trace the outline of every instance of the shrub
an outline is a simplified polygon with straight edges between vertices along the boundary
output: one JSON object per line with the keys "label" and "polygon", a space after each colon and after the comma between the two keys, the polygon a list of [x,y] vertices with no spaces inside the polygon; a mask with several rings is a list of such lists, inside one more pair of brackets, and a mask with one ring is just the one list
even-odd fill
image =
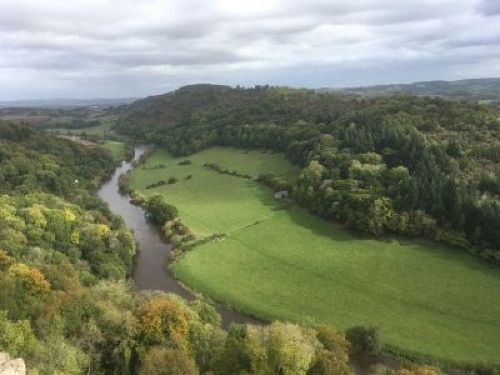
{"label": "shrub", "polygon": [[144,188],[149,189],[162,186],[167,184],[168,183],[164,180],[161,180],[157,182],[146,186],[146,187]]}
{"label": "shrub", "polygon": [[185,159],[187,160],[183,160],[178,163],[178,165],[191,165],[192,163],[192,161],[190,160]]}
{"label": "shrub", "polygon": [[438,375],[440,374],[440,370],[438,368],[430,366],[422,365],[410,365],[401,368],[397,371],[397,375]]}
{"label": "shrub", "polygon": [[141,332],[141,343],[148,345],[155,345],[167,343],[174,347],[185,349],[189,348],[189,333],[192,315],[191,311],[183,299],[173,294],[158,293],[158,294],[149,296],[138,308],[138,312],[139,324]]}
{"label": "shrub", "polygon": [[136,192],[133,192],[129,195],[131,196],[131,200],[130,201],[132,204],[142,206],[145,202],[146,201],[145,197],[140,194]]}
{"label": "shrub", "polygon": [[158,224],[163,225],[167,221],[174,219],[178,214],[177,208],[175,206],[167,204],[163,199],[161,195],[154,195],[146,200],[145,207],[146,212],[146,216]]}
{"label": "shrub", "polygon": [[119,185],[119,191],[122,193],[126,194],[131,192],[130,183],[130,174],[123,174],[119,176],[118,187]]}
{"label": "shrub", "polygon": [[190,308],[195,311],[198,315],[202,322],[208,323],[214,326],[220,326],[221,322],[221,318],[214,306],[208,302],[200,299],[196,299],[196,300],[190,303]]}
{"label": "shrub", "polygon": [[357,353],[364,353],[374,355],[378,354],[380,351],[380,345],[377,330],[372,327],[354,326],[356,327],[349,328],[346,332],[346,338],[350,343],[352,352]]}
{"label": "shrub", "polygon": [[170,237],[170,242],[175,248],[183,242],[183,236],[176,234],[175,234]]}
{"label": "shrub", "polygon": [[184,351],[168,349],[159,347],[153,347],[145,356],[143,359],[139,374],[142,375],[194,375],[199,373],[194,362]]}

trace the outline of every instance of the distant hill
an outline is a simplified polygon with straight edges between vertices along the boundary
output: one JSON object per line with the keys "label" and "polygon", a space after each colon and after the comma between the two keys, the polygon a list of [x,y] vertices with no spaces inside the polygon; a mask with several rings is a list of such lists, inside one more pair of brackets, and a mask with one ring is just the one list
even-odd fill
{"label": "distant hill", "polygon": [[99,107],[109,107],[129,104],[138,99],[136,98],[102,98],[80,99],[64,98],[66,99],[54,99],[32,100],[2,101],[0,101],[0,108],[70,108],[94,106]]}
{"label": "distant hill", "polygon": [[[442,83],[448,90],[428,90],[423,90],[417,95],[378,95],[361,97],[341,91],[325,91],[259,86],[253,88],[201,85],[183,87],[173,92],[140,100],[118,109],[114,131],[146,143],[154,143],[166,148],[174,155],[190,155],[212,146],[230,146],[248,149],[267,149],[284,152],[291,161],[303,166],[302,183],[288,188],[302,205],[323,217],[339,220],[350,228],[377,235],[379,229],[411,236],[422,234],[426,237],[464,248],[474,245],[492,252],[478,250],[485,259],[500,263],[500,204],[500,107],[453,100],[440,96],[451,91],[452,83]],[[422,211],[437,230],[431,237],[426,229],[410,230],[413,224],[398,229],[390,225],[406,222]],[[379,226],[377,219],[398,218]],[[472,82],[467,85],[462,82],[458,87],[468,87],[472,93]],[[455,97],[467,96],[456,88]],[[377,206],[387,203],[388,212]],[[275,181],[275,187],[284,186],[282,181]]]}
{"label": "distant hill", "polygon": [[229,86],[205,84],[195,84],[184,86],[174,91],[159,95],[152,96],[136,101],[129,105],[120,108],[122,115],[122,121],[132,133],[136,131],[143,131],[137,128],[137,124],[147,127],[172,127],[190,121],[195,111],[201,110],[212,111],[222,102],[233,98],[235,90]]}
{"label": "distant hill", "polygon": [[327,88],[321,89],[318,91],[339,91],[352,94],[365,96],[388,95],[399,93],[405,93],[418,95],[444,96],[464,100],[468,100],[500,103],[500,78],[486,78],[482,79],[471,79],[452,81],[425,81],[408,84],[398,84],[380,85],[360,87],[333,89]]}
{"label": "distant hill", "polygon": [[354,109],[356,102],[352,96],[338,93],[319,94],[312,90],[281,87],[259,86],[252,88],[233,87],[221,85],[198,84],[185,86],[165,94],[145,98],[118,109],[120,116],[118,127],[123,134],[141,138],[147,133],[155,133],[177,128],[188,128],[202,126],[207,126],[215,128],[236,124],[253,124],[262,123],[291,124],[299,120],[305,120],[330,122],[340,113],[352,104]]}

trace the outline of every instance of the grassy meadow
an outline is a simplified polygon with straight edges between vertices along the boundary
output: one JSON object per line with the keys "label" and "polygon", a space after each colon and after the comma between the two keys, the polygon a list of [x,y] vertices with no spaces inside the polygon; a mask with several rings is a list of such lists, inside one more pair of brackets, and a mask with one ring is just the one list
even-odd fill
{"label": "grassy meadow", "polygon": [[[159,193],[165,195],[167,201],[178,207],[182,219],[198,237],[208,236],[214,233],[228,233],[273,215],[278,207],[269,190],[261,187],[255,182],[237,177],[221,174],[203,167],[204,163],[208,162],[217,163],[233,171],[239,165],[238,172],[255,176],[267,172],[273,172],[279,174],[297,172],[297,168],[284,159],[282,154],[266,154],[255,151],[244,151],[227,148],[212,148],[186,158],[173,158],[165,151],[159,150],[150,158],[145,166],[137,168],[132,174],[131,185],[133,189],[139,191],[146,196]],[[175,184],[146,190],[146,186],[161,180],[166,180],[170,177],[175,177],[179,181]],[[178,165],[179,161],[191,159],[192,165]],[[164,164],[167,168],[159,168],[160,164]],[[193,178],[186,180],[189,174]]]}
{"label": "grassy meadow", "polygon": [[51,128],[47,129],[47,131],[58,134],[71,135],[91,135],[101,137],[103,137],[112,133],[113,133],[112,127],[115,122],[114,116],[108,116],[109,118],[101,118],[101,124],[99,125],[89,127],[80,129],[62,128]]}
{"label": "grassy meadow", "polygon": [[110,140],[104,140],[103,142],[103,146],[110,151],[112,155],[115,160],[121,160],[125,159],[125,145],[123,142]]}
{"label": "grassy meadow", "polygon": [[[270,190],[243,178],[221,174],[203,167],[203,163],[218,163],[221,167],[255,176],[261,173],[296,174],[298,169],[286,161],[282,155],[225,148],[212,148],[185,158],[175,158],[162,150],[155,152],[144,166],[138,167],[132,174],[131,187],[145,195],[162,194],[168,202],[177,206],[182,219],[198,237],[225,232],[224,239],[204,244],[187,253],[173,265],[177,277],[198,291],[241,310],[263,317],[315,323],[330,323],[344,329],[356,325],[373,325],[379,329],[383,342],[407,350],[451,360],[500,362],[500,271],[464,253],[434,243],[393,238],[378,240],[357,236],[296,208],[285,210],[273,199]],[[145,186],[173,176],[179,180],[176,184],[149,189]],[[178,165],[184,159],[192,160],[191,165]]]}

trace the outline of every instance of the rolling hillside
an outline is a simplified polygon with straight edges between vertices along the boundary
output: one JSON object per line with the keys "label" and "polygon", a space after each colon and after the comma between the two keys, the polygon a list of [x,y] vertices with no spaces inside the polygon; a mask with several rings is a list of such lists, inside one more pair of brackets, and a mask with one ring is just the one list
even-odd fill
{"label": "rolling hillside", "polygon": [[340,91],[353,94],[366,96],[385,95],[390,95],[398,93],[403,93],[415,95],[421,95],[440,96],[464,100],[500,103],[500,78],[486,78],[484,79],[472,79],[452,81],[424,81],[407,84],[394,84],[347,88],[339,89],[324,89],[320,91]]}

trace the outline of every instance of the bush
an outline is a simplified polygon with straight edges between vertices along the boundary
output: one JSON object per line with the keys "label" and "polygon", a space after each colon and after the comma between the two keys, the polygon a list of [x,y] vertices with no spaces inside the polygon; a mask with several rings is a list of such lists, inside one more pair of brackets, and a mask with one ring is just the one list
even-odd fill
{"label": "bush", "polygon": [[135,191],[130,194],[131,198],[130,203],[141,206],[145,203],[146,200],[145,197]]}
{"label": "bush", "polygon": [[204,166],[205,167],[212,170],[222,173],[224,172],[220,166],[218,164],[214,163],[205,163]]}
{"label": "bush", "polygon": [[119,185],[119,191],[122,193],[127,194],[131,192],[130,183],[130,174],[123,174],[119,176],[118,187]]}
{"label": "bush", "polygon": [[179,350],[175,350],[158,347],[154,347],[143,357],[141,368],[139,374],[144,375],[194,375],[199,373],[194,362],[185,352]]}
{"label": "bush", "polygon": [[464,371],[471,374],[478,375],[498,375],[500,372],[500,367],[493,365],[485,363],[476,363],[474,364],[469,364],[465,366]]}
{"label": "bush", "polygon": [[179,162],[178,165],[191,165],[192,163],[192,161],[190,160],[183,160]]}
{"label": "bush", "polygon": [[170,242],[174,247],[178,247],[183,241],[183,236],[182,236],[178,234],[175,234],[170,237]]}
{"label": "bush", "polygon": [[175,184],[177,181],[178,180],[174,177],[170,177],[167,182],[169,184]]}
{"label": "bush", "polygon": [[163,199],[161,195],[156,195],[147,199],[145,204],[146,216],[150,219],[158,224],[163,225],[167,221],[174,219],[178,214],[177,208],[175,206],[167,204]]}
{"label": "bush", "polygon": [[349,328],[346,332],[346,338],[350,343],[352,352],[357,353],[364,353],[374,355],[378,354],[380,351],[380,345],[378,337],[378,333],[376,329],[372,327],[354,326],[356,327]]}
{"label": "bush", "polygon": [[162,186],[167,184],[168,183],[164,180],[161,180],[157,182],[146,186],[145,189],[149,189]]}

